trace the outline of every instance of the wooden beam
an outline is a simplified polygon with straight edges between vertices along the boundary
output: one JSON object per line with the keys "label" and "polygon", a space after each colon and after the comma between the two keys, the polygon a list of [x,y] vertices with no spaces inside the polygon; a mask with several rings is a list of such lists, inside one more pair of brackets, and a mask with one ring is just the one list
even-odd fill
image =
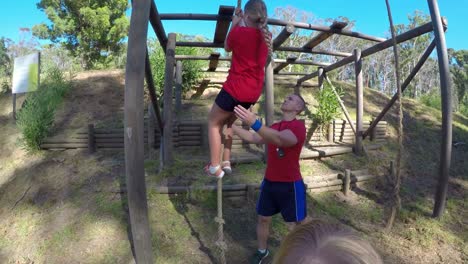
{"label": "wooden beam", "polygon": [[154,2],[154,0],[151,0],[151,6],[149,15],[149,19],[153,29],[159,41],[161,46],[165,53],[168,39],[161,21],[161,18]]}
{"label": "wooden beam", "polygon": [[[431,23],[427,23],[423,25],[413,29],[401,34],[396,37],[397,43],[400,43],[419,36],[423,34],[427,33],[433,30],[433,27]],[[388,39],[388,40],[377,44],[362,51],[361,56],[363,58],[390,47],[393,45],[392,39]],[[354,61],[354,56],[352,55],[324,68],[324,72],[328,72],[348,64]],[[298,84],[310,79],[318,76],[318,71],[305,76],[298,80]]]}
{"label": "wooden beam", "polygon": [[[167,13],[165,14],[160,14],[161,19],[164,20],[210,20],[215,21],[219,19],[231,20],[232,16],[224,16],[213,14],[196,14],[188,13],[190,14],[176,13]],[[282,20],[278,19],[268,18],[267,24],[271,25],[282,26],[286,26],[289,24],[297,28],[312,30],[327,32],[333,32],[334,30],[327,26],[316,25],[300,22],[294,22]],[[386,39],[368,35],[362,33],[346,30],[342,30],[334,33],[338,34],[357,38],[364,39],[377,42],[381,42],[386,40]]]}
{"label": "wooden beam", "polygon": [[163,154],[164,166],[168,166],[172,165],[173,161],[173,138],[172,119],[173,109],[172,109],[174,74],[175,55],[175,51],[176,33],[170,33],[168,39],[168,43],[166,53],[166,58],[164,82],[164,106],[163,113],[164,117],[163,142]]}
{"label": "wooden beam", "polygon": [[158,98],[156,94],[156,90],[152,73],[149,56],[147,47],[146,49],[145,64],[145,74],[147,86],[148,92],[149,90],[150,99],[154,109],[156,118],[158,123],[158,128],[163,132],[163,128],[161,115],[158,100]]}
{"label": "wooden beam", "polygon": [[279,73],[279,71],[287,66],[292,62],[296,61],[297,57],[288,57],[285,62],[279,63],[273,70],[275,74]]}
{"label": "wooden beam", "polygon": [[213,40],[214,43],[220,43],[224,44],[228,31],[231,21],[223,19],[221,18],[224,16],[233,16],[235,8],[232,6],[227,6],[221,5],[219,8],[218,14],[219,16],[216,25],[215,32]]}
{"label": "wooden beam", "polygon": [[[303,48],[307,48],[312,49],[336,33],[331,31],[332,32],[321,32],[311,39],[305,44],[304,43]],[[339,31],[346,27],[349,24],[345,22],[335,21],[334,21],[330,27],[333,30]]]}
{"label": "wooden beam", "polygon": [[176,64],[176,76],[175,95],[175,108],[177,115],[181,111],[182,103],[182,82],[183,66],[181,61],[177,61]]}
{"label": "wooden beam", "polygon": [[144,102],[143,93],[144,87],[146,46],[148,27],[148,19],[152,0],[132,1],[132,9],[128,39],[127,59],[125,75],[124,128],[125,163],[126,179],[130,226],[134,250],[134,254],[136,263],[153,263],[153,251],[151,241],[151,234],[149,226],[145,179],[144,170]]}
{"label": "wooden beam", "polygon": [[[416,65],[412,70],[408,76],[403,83],[401,89],[403,93],[405,90],[412,80],[422,67],[434,49],[436,45],[436,43],[434,39],[429,46],[428,46]],[[363,133],[363,139],[364,139],[369,135],[372,130],[381,120],[396,101],[398,97],[397,93],[394,94],[394,95],[384,108],[375,119],[371,124],[367,131]]]}
{"label": "wooden beam", "polygon": [[313,54],[326,55],[342,57],[347,57],[352,55],[352,53],[336,51],[332,51],[317,49],[313,50],[308,48],[298,47],[279,47],[275,50],[280,51],[286,51],[293,52],[306,53]]}
{"label": "wooden beam", "polygon": [[209,67],[207,71],[212,72],[214,72],[216,69],[217,68],[220,55],[220,53],[216,53],[211,53],[209,57],[210,61],[209,63]]}
{"label": "wooden beam", "polygon": [[363,150],[362,138],[363,126],[363,85],[362,70],[362,66],[361,49],[355,49],[354,52],[355,63],[356,97],[356,125],[355,142],[355,146],[354,151],[357,155],[361,155]]}
{"label": "wooden beam", "polygon": [[292,34],[295,32],[295,28],[293,25],[287,24],[289,25],[286,25],[278,36],[274,39],[273,44],[273,48],[274,50],[281,46],[290,36]]}

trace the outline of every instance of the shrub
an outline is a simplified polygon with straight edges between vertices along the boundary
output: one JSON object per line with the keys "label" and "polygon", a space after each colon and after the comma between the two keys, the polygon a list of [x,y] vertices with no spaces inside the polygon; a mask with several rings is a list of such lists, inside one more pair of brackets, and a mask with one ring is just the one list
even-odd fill
{"label": "shrub", "polygon": [[30,151],[39,150],[43,140],[48,134],[49,130],[53,124],[55,111],[61,102],[63,97],[70,88],[70,82],[65,80],[61,71],[56,68],[49,71],[45,76],[44,81],[40,86],[38,91],[28,94],[22,107],[17,116],[18,120],[17,123],[23,135],[23,142],[26,149]]}
{"label": "shrub", "polygon": [[[333,92],[332,87],[327,84],[324,84],[324,88],[319,92],[316,99],[319,105],[316,112],[312,115],[315,122],[319,125],[324,125],[330,122],[335,118],[339,116],[340,112],[340,106],[338,100]],[[343,93],[342,89],[340,87],[336,87],[336,91],[341,97]]]}
{"label": "shrub", "polygon": [[434,92],[433,93],[429,93],[427,94],[421,95],[419,99],[424,105],[440,110],[441,108],[441,96]]}

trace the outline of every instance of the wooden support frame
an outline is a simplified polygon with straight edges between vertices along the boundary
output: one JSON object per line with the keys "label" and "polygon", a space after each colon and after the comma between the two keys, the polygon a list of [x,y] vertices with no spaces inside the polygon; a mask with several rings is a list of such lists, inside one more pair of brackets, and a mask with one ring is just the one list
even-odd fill
{"label": "wooden support frame", "polygon": [[156,119],[158,124],[158,128],[162,131],[163,131],[163,124],[160,111],[158,100],[158,98],[156,94],[156,90],[153,77],[149,58],[148,50],[146,47],[145,66],[145,74],[146,82],[148,86],[148,90],[153,108],[155,112]]}
{"label": "wooden support frame", "polygon": [[173,131],[172,127],[173,119],[173,110],[172,108],[173,104],[172,99],[173,101],[174,68],[175,60],[175,53],[176,33],[170,33],[168,37],[168,42],[167,46],[166,55],[164,91],[164,108],[163,113],[164,117],[163,140],[163,162],[164,166],[171,166],[174,160],[173,155]]}
{"label": "wooden support frame", "polygon": [[225,40],[227,36],[228,30],[231,22],[230,20],[222,19],[223,17],[228,16],[232,17],[234,13],[235,8],[232,6],[227,6],[221,5],[219,8],[218,15],[219,15],[217,20],[213,41],[215,43],[221,43],[224,45]]}
{"label": "wooden support frame", "polygon": [[[332,31],[330,32],[321,32],[319,33],[311,39],[305,44],[304,43],[303,48],[313,49],[315,47],[336,33]],[[334,21],[330,27],[332,30],[339,31],[346,27],[349,23],[338,21]]]}
{"label": "wooden support frame", "polygon": [[278,36],[274,39],[273,44],[273,50],[275,50],[279,47],[295,32],[295,28],[293,25],[289,24],[285,26]]}
{"label": "wooden support frame", "polygon": [[220,53],[216,52],[217,53],[211,53],[209,57],[209,66],[207,71],[209,72],[213,72],[216,71],[216,67],[217,68],[220,56]]}
{"label": "wooden support frame", "polygon": [[354,53],[356,84],[356,126],[355,141],[355,145],[354,152],[358,155],[362,155],[363,146],[362,142],[363,122],[363,87],[362,70],[362,66],[361,49],[354,49]]}
{"label": "wooden support frame", "polygon": [[[422,67],[434,49],[436,45],[436,43],[434,39],[429,46],[428,46],[416,65],[405,80],[401,89],[403,93],[412,80]],[[398,97],[398,93],[395,93],[393,97],[391,99],[371,124],[369,128],[364,132],[362,136],[364,140],[369,134],[370,134],[372,130],[382,119],[388,111],[393,105],[396,101]]]}
{"label": "wooden support frame", "polygon": [[[421,35],[429,32],[433,30],[433,27],[431,23],[426,23],[426,24],[408,31],[399,35],[396,37],[397,43],[400,43]],[[388,39],[388,40],[377,44],[362,51],[360,56],[363,58],[385,49],[391,47],[393,44],[392,39]],[[335,63],[324,68],[325,72],[331,71],[348,64],[354,61],[354,57],[351,55]],[[297,81],[299,86],[303,82],[310,79],[318,76],[318,71],[312,73],[301,78]]]}
{"label": "wooden support frame", "polygon": [[166,51],[167,42],[168,40],[164,28],[162,24],[160,15],[154,2],[154,0],[149,0],[151,1],[151,5],[149,17],[150,22],[164,52]]}
{"label": "wooden support frame", "polygon": [[124,125],[125,164],[127,192],[130,225],[136,263],[153,263],[153,251],[151,241],[151,234],[149,226],[148,213],[148,207],[146,193],[146,187],[144,171],[144,102],[143,98],[145,66],[146,46],[148,27],[148,19],[152,1],[150,0],[132,1],[132,8],[130,28],[128,38],[127,61],[125,75]]}
{"label": "wooden support frame", "polygon": [[279,71],[286,67],[293,62],[297,60],[297,57],[296,57],[291,56],[287,58],[285,62],[279,63],[273,70],[274,74],[280,73],[279,72]]}
{"label": "wooden support frame", "polygon": [[181,111],[182,105],[182,82],[183,66],[181,61],[177,61],[176,64],[176,76],[175,95],[175,109],[177,114]]}

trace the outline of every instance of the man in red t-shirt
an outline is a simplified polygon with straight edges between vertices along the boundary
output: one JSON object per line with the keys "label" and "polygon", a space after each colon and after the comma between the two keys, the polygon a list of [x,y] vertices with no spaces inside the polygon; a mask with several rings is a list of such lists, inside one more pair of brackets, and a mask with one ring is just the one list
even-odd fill
{"label": "man in red t-shirt", "polygon": [[301,96],[293,94],[287,96],[281,106],[281,110],[283,115],[281,121],[274,124],[270,127],[263,126],[254,114],[241,106],[237,106],[233,109],[237,117],[248,124],[257,133],[253,133],[238,126],[233,125],[233,132],[246,141],[257,144],[268,144],[267,166],[263,182],[262,181],[259,199],[257,205],[258,220],[257,227],[258,250],[254,256],[256,263],[260,263],[262,259],[268,255],[267,242],[269,234],[269,229],[272,216],[278,213],[282,214],[284,221],[289,222],[302,223],[306,218],[306,192],[304,183],[300,171],[299,159],[302,147],[306,137],[306,129],[304,123],[296,119],[297,115],[305,109],[305,102]]}

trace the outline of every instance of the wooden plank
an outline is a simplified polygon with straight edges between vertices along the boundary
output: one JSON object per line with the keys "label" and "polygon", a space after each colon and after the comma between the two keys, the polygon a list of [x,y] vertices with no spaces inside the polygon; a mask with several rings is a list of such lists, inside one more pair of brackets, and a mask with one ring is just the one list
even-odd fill
{"label": "wooden plank", "polygon": [[280,63],[274,68],[273,72],[276,74],[281,70],[286,67],[293,62],[296,61],[297,57],[291,56],[286,59],[286,62]]}
{"label": "wooden plank", "polygon": [[211,53],[210,56],[209,66],[207,71],[211,72],[215,71],[218,65],[219,57],[220,57],[220,53],[216,52],[215,53]]}
{"label": "wooden plank", "polygon": [[313,49],[315,47],[336,33],[334,31],[338,32],[339,31],[344,28],[349,24],[345,22],[335,21],[334,21],[330,27],[331,31],[327,32],[321,32],[319,33],[311,39],[305,44],[304,43],[303,48]]}
{"label": "wooden plank", "polygon": [[151,0],[142,0],[140,1],[132,1],[132,9],[128,39],[127,59],[125,75],[124,125],[125,129],[125,163],[127,192],[131,233],[133,241],[135,259],[136,263],[153,263],[153,253],[151,241],[151,235],[148,218],[148,210],[144,169],[144,127],[143,123],[144,111],[144,103],[143,96],[145,69],[145,62],[147,35],[148,29],[148,20],[150,9],[154,12],[155,8],[150,8],[155,3]]}
{"label": "wooden plank", "polygon": [[273,48],[274,50],[281,46],[290,36],[292,34],[295,32],[295,28],[293,25],[289,24],[285,26],[278,36],[274,39],[273,44]]}
{"label": "wooden plank", "polygon": [[362,135],[363,131],[363,118],[364,110],[363,103],[364,105],[363,87],[362,66],[361,49],[354,49],[355,80],[356,102],[356,122],[355,145],[354,152],[358,155],[363,155],[363,145],[362,141],[363,141]]}
{"label": "wooden plank", "polygon": [[228,31],[231,21],[229,20],[222,19],[222,16],[230,16],[232,17],[234,13],[235,7],[231,6],[227,6],[221,5],[219,8],[218,14],[219,16],[217,20],[216,25],[215,32],[213,40],[214,43],[220,43],[224,44]]}

